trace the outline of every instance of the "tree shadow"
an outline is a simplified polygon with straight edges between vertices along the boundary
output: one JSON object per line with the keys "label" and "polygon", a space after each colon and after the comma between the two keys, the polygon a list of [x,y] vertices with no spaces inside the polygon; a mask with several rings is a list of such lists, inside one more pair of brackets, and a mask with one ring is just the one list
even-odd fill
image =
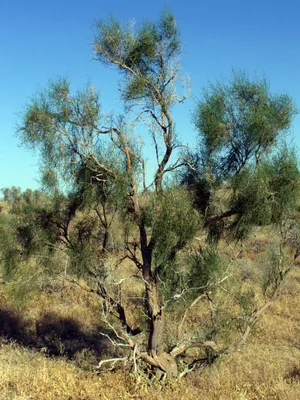
{"label": "tree shadow", "polygon": [[[100,329],[95,328],[86,333],[77,321],[71,318],[63,318],[54,314],[47,313],[42,318],[42,319],[36,322],[36,333],[37,345],[45,347],[50,355],[59,356],[63,355],[68,358],[72,359],[76,353],[86,350],[92,351],[96,355],[100,357],[109,353],[112,351],[110,344],[107,338],[100,334]],[[103,328],[101,328],[101,332],[103,333]]]}
{"label": "tree shadow", "polygon": [[28,327],[25,321],[18,315],[14,312],[8,309],[0,309],[0,337],[6,339],[10,339],[14,340],[18,342],[24,340],[24,335]]}
{"label": "tree shadow", "polygon": [[64,357],[71,360],[82,360],[83,354],[90,359],[92,363],[96,363],[105,356],[112,355],[114,352],[110,342],[102,333],[106,333],[113,338],[112,332],[106,331],[102,328],[96,327],[88,332],[84,330],[79,322],[71,318],[64,318],[58,315],[51,313],[44,314],[40,320],[35,321],[28,321],[23,318],[17,313],[8,309],[0,309],[0,338],[7,340],[12,340],[22,345],[38,351],[42,351],[50,356],[57,357]]}

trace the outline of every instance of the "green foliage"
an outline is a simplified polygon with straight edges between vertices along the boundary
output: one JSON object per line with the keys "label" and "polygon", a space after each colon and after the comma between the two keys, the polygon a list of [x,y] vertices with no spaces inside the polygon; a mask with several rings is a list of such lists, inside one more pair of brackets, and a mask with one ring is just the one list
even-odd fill
{"label": "green foliage", "polygon": [[21,189],[22,188],[13,186],[10,188],[2,188],[1,191],[3,195],[3,200],[9,203],[15,203],[19,201],[21,196]]}
{"label": "green foliage", "polygon": [[[106,212],[114,214],[118,210],[123,213],[126,207],[126,202],[128,191],[128,178],[122,171],[123,167],[120,165],[116,168],[113,182],[109,179],[98,182],[96,178],[91,164],[89,164],[78,167],[76,175],[76,184],[75,188],[77,195],[81,196],[82,200],[81,209],[87,210],[91,210],[101,205],[101,206],[106,208]],[[120,160],[112,154],[110,156],[113,164],[117,166]]]}
{"label": "green foliage", "polygon": [[264,293],[268,295],[273,292],[276,287],[281,283],[284,274],[287,268],[291,265],[292,259],[288,246],[284,246],[279,242],[280,234],[279,231],[277,239],[268,245],[263,255],[257,260],[262,270],[263,278],[261,282]]}
{"label": "green foliage", "polygon": [[[195,125],[201,136],[201,151],[197,154],[192,154],[189,166],[183,175],[182,182],[194,192],[198,209],[206,216],[206,223],[210,236],[219,239],[228,229],[234,239],[243,240],[249,235],[253,226],[261,225],[278,224],[295,206],[299,197],[300,181],[298,162],[294,151],[285,146],[278,146],[279,139],[289,128],[296,109],[291,100],[287,95],[271,95],[265,81],[255,80],[251,81],[242,73],[234,75],[230,84],[218,83],[209,87],[204,93],[203,99],[199,102],[193,116]],[[222,191],[225,198],[221,202],[216,193]]]}
{"label": "green foliage", "polygon": [[236,295],[237,302],[238,304],[241,308],[242,313],[241,313],[244,318],[250,317],[254,310],[256,309],[257,305],[255,297],[256,293],[253,287],[250,287],[246,289],[241,289]]}
{"label": "green foliage", "polygon": [[78,278],[82,277],[89,278],[89,270],[94,271],[95,267],[99,265],[99,257],[97,257],[97,253],[93,252],[94,248],[88,243],[81,244],[77,244],[73,248],[68,250],[67,253],[69,257],[69,272],[75,274]]}
{"label": "green foliage", "polygon": [[262,161],[258,167],[254,169],[245,169],[237,176],[232,181],[232,185],[234,194],[232,200],[231,208],[236,212],[237,216],[231,225],[231,229],[234,237],[238,239],[244,239],[255,225],[267,225],[273,223],[278,224],[296,207],[300,192],[300,174],[297,159],[294,152],[284,147],[280,152]]}
{"label": "green foliage", "polygon": [[271,204],[272,208],[272,222],[278,223],[282,218],[290,213],[292,213],[296,210],[300,194],[300,176],[298,160],[295,151],[284,146],[283,149],[276,154],[267,164],[266,168],[269,168],[270,180],[270,186],[272,193],[272,200]]}
{"label": "green foliage", "polygon": [[98,100],[98,95],[89,84],[83,91],[79,91],[74,97],[70,93],[70,85],[64,78],[50,83],[48,89],[36,96],[28,106],[23,117],[23,123],[19,130],[19,134],[23,143],[35,149],[40,151],[43,161],[44,183],[50,180],[53,186],[54,171],[59,178],[64,182],[73,181],[77,166],[83,162],[90,161],[89,152],[91,147],[97,147],[95,141],[95,132],[100,116],[100,108]]}
{"label": "green foliage", "polygon": [[17,242],[14,234],[14,230],[15,218],[10,215],[0,215],[0,250],[1,270],[3,278],[5,279],[9,278],[12,272],[17,266],[20,259],[20,247]]}
{"label": "green foliage", "polygon": [[99,185],[98,191],[102,190],[103,182],[107,182],[106,189],[109,185],[111,193],[113,184],[115,193],[124,197],[124,191],[128,190],[128,178],[125,173],[126,155],[122,149],[126,145],[131,155],[131,167],[138,175],[140,171],[139,150],[134,137],[130,137],[127,127],[122,117],[118,118],[116,122],[120,134],[116,132],[113,138],[107,134],[109,128],[100,129],[99,124],[107,122],[109,126],[113,122],[109,119],[104,121],[100,112],[99,97],[91,85],[71,96],[70,84],[64,79],[59,80],[50,82],[48,88],[43,92],[36,96],[28,106],[23,116],[23,122],[19,129],[19,134],[24,144],[40,152],[41,160],[42,184],[44,188],[54,195],[64,186],[64,192],[84,191],[89,187],[95,188]]}
{"label": "green foliage", "polygon": [[185,189],[170,189],[156,198],[153,206],[152,229],[152,236],[155,244],[154,253],[156,266],[162,264],[173,258],[177,250],[184,247],[194,236],[201,226],[200,217],[193,205],[193,198]]}
{"label": "green foliage", "polygon": [[184,272],[181,267],[177,255],[178,251],[184,248],[194,237],[197,231],[202,227],[200,214],[195,210],[193,197],[183,188],[172,187],[158,195],[154,194],[150,195],[146,198],[142,209],[143,213],[143,222],[151,231],[152,235],[151,241],[153,248],[153,267],[157,269],[159,277],[161,296],[166,300],[172,298],[174,294],[183,289],[184,279]]}
{"label": "green foliage", "polygon": [[216,246],[210,245],[203,249],[203,248],[194,249],[189,255],[187,260],[189,267],[187,278],[187,284],[190,289],[190,293],[192,297],[196,297],[200,294],[208,290],[209,286],[215,282],[215,281],[220,275],[224,269],[224,262],[220,255]]}
{"label": "green foliage", "polygon": [[[170,12],[165,12],[157,23],[146,22],[136,29],[133,21],[129,21],[127,25],[123,25],[117,20],[113,18],[107,21],[97,23],[97,31],[95,39],[94,49],[97,59],[105,64],[115,64],[126,76],[125,84],[123,90],[123,97],[125,101],[140,100],[147,100],[156,104],[161,102],[160,94],[157,90],[157,85],[160,79],[167,80],[172,60],[180,54],[180,41],[177,26],[173,16]],[[165,107],[169,106],[172,100],[170,96],[165,96]]]}
{"label": "green foliage", "polygon": [[185,170],[181,178],[181,184],[194,194],[194,203],[196,207],[201,213],[204,216],[211,207],[215,192],[221,187],[219,183],[212,179],[211,175],[201,168],[201,166],[197,166],[196,170],[189,169]]}
{"label": "green foliage", "polygon": [[29,206],[24,202],[22,206],[18,203],[18,208],[7,215],[0,216],[0,257],[1,277],[5,285],[4,289],[10,295],[11,299],[18,307],[23,307],[30,294],[36,291],[41,290],[59,273],[62,261],[62,255],[53,251],[51,233],[51,227],[49,224],[45,230],[41,225],[39,219],[41,210],[32,206]]}
{"label": "green foliage", "polygon": [[9,215],[2,215],[0,222],[1,237],[0,240],[0,252],[2,268],[2,272],[5,279],[10,279],[16,272],[19,263],[28,261],[31,256],[39,254],[42,260],[49,249],[44,242],[49,236],[49,231],[43,230],[36,222],[37,216],[49,206],[51,199],[42,192],[38,190],[27,189],[23,193],[20,188],[11,187],[11,189],[7,188],[3,189],[6,201],[13,203]]}
{"label": "green foliage", "polygon": [[252,81],[243,74],[234,74],[233,79],[229,84],[219,83],[212,85],[204,93],[203,98],[198,104],[193,116],[194,123],[202,138],[203,152],[205,160],[211,165],[216,176],[228,176],[236,174],[249,162],[258,162],[263,154],[271,150],[278,140],[279,135],[287,131],[295,114],[295,108],[290,98],[286,95],[271,95],[266,81],[257,79]]}

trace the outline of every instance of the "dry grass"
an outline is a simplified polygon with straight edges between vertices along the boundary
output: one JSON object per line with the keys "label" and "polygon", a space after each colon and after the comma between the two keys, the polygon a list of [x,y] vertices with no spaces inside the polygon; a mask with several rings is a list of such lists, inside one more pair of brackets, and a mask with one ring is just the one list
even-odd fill
{"label": "dry grass", "polygon": [[[73,363],[62,358],[52,359],[41,352],[33,351],[14,344],[2,344],[0,351],[0,399],[77,400],[118,399],[154,399],[175,400],[186,399],[195,400],[201,398],[209,400],[256,400],[260,399],[295,400],[300,399],[300,316],[298,310],[300,298],[300,272],[298,269],[292,276],[283,290],[281,296],[259,323],[242,351],[225,357],[204,371],[191,374],[185,381],[161,388],[157,386],[151,388],[141,385],[135,389],[134,381],[129,373],[122,372],[97,375],[79,368]],[[80,318],[86,311],[84,294],[80,301],[76,295],[77,303],[71,307],[67,313],[64,305],[60,305],[62,314]],[[54,307],[54,300],[50,301],[46,295],[41,304]],[[93,323],[92,316],[86,315],[88,324]],[[70,292],[68,300],[70,305],[74,301]]]}
{"label": "dry grass", "polygon": [[129,391],[128,378],[121,374],[107,375],[100,377],[94,374],[84,372],[75,366],[62,359],[56,360],[48,359],[42,353],[38,353],[13,345],[5,345],[0,350],[0,395],[4,399],[20,399],[67,400],[76,399],[80,400],[113,399],[123,399],[127,398]]}
{"label": "dry grass", "polygon": [[[92,400],[104,399],[184,400],[257,400],[261,399],[288,400],[300,400],[300,394],[300,270],[298,266],[290,276],[282,289],[281,294],[256,325],[242,350],[223,357],[210,367],[191,374],[184,380],[162,387],[158,385],[148,386],[145,382],[137,386],[131,373],[123,371],[97,374],[84,368],[75,358],[68,360],[64,357],[51,358],[42,351],[37,351],[24,346],[2,340],[0,347],[0,399],[17,400]],[[35,335],[36,323],[46,315],[57,315],[58,321],[73,320],[84,334],[97,330],[101,324],[101,318],[99,312],[99,300],[79,288],[66,283],[46,293],[33,296],[22,311],[22,318],[27,322],[23,327]],[[253,255],[261,252],[260,243],[252,242],[242,255],[251,259]],[[130,265],[126,263],[113,279],[121,279],[125,273],[131,272]],[[125,281],[124,290],[129,293],[133,281]],[[1,303],[9,307],[8,301],[2,294]],[[256,240],[265,241],[264,235],[259,233]]]}
{"label": "dry grass", "polygon": [[263,347],[252,343],[242,352],[223,359],[219,364],[208,369],[201,374],[197,373],[190,377],[184,382],[177,382],[170,386],[149,388],[141,386],[136,388],[132,378],[124,373],[104,374],[100,376],[90,373],[86,373],[62,359],[58,360],[47,359],[43,354],[24,349],[14,345],[5,345],[0,348],[0,398],[17,400],[26,399],[54,400],[58,399],[62,400],[133,399],[158,399],[165,400],[186,399],[195,400],[201,398],[209,400],[218,399],[228,400],[232,399],[254,400],[259,399],[298,400],[300,393],[300,350],[286,346],[277,349],[271,345]]}

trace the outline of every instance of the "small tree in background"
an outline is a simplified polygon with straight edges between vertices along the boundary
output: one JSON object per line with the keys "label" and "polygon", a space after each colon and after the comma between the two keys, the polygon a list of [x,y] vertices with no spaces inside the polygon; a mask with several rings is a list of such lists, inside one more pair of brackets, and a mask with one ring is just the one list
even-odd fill
{"label": "small tree in background", "polygon": [[[288,152],[275,154],[275,161],[264,157],[272,153],[280,134],[289,128],[295,110],[289,96],[271,96],[264,81],[251,81],[239,74],[231,84],[213,86],[207,91],[194,114],[194,121],[202,136],[201,155],[195,153],[191,159],[178,154],[173,111],[175,105],[184,101],[187,95],[178,96],[177,92],[184,81],[180,75],[179,61],[181,46],[177,25],[172,14],[165,12],[157,23],[147,22],[136,28],[132,22],[125,25],[114,19],[98,23],[94,46],[95,58],[104,65],[116,67],[123,75],[121,96],[126,108],[126,116],[102,115],[98,93],[89,85],[83,90],[72,96],[69,83],[64,79],[53,82],[28,105],[19,132],[23,142],[39,152],[45,181],[54,188],[64,187],[78,201],[81,197],[93,205],[104,228],[108,231],[107,217],[112,212],[103,207],[101,215],[98,207],[113,206],[124,221],[124,252],[120,260],[127,258],[135,265],[137,271],[126,279],[138,279],[143,285],[144,297],[141,327],[131,327],[123,303],[106,284],[101,270],[106,261],[96,263],[84,258],[82,265],[86,275],[93,279],[97,292],[115,312],[121,325],[113,329],[122,344],[126,343],[133,351],[133,361],[142,360],[171,378],[179,375],[177,361],[191,347],[206,348],[218,355],[220,349],[212,337],[182,334],[187,313],[208,291],[223,267],[214,242],[190,257],[191,269],[181,269],[179,263],[179,254],[204,226],[209,230],[210,238],[218,238],[226,231],[232,232],[234,238],[243,238],[250,225],[270,223],[281,219],[283,211],[298,196],[299,176],[296,161]],[[140,139],[135,130],[143,125],[149,129],[153,143],[153,156],[158,162],[151,182]],[[178,307],[178,299],[184,299],[186,305],[179,320],[178,333],[171,344],[166,342],[167,314]],[[183,180],[188,185],[168,184],[165,177],[184,167]],[[226,193],[226,202],[217,200],[221,189]],[[274,174],[272,165],[276,166],[279,175]]]}

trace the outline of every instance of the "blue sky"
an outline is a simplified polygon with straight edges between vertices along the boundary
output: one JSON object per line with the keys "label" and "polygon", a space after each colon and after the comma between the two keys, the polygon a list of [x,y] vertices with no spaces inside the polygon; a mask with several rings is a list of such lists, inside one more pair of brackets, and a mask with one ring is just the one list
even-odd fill
{"label": "blue sky", "polygon": [[[194,143],[195,133],[189,118],[197,100],[201,95],[201,90],[210,81],[230,77],[232,69],[246,71],[250,77],[266,77],[270,84],[271,91],[275,93],[284,92],[292,96],[300,107],[300,26],[299,22],[300,6],[299,1],[259,0],[246,1],[240,0],[218,0],[204,1],[190,0],[172,1],[154,0],[147,2],[132,0],[125,1],[117,0],[104,1],[98,0],[0,0],[0,88],[0,187],[15,186],[38,188],[38,159],[27,150],[21,147],[16,134],[18,115],[34,93],[45,86],[48,80],[60,76],[68,76],[74,89],[79,89],[89,80],[100,92],[104,112],[121,107],[117,90],[118,77],[117,72],[104,67],[92,59],[92,49],[95,21],[106,18],[113,13],[117,18],[125,20],[134,18],[138,22],[145,19],[157,19],[164,7],[170,8],[174,14],[180,29],[183,44],[182,67],[183,73],[189,74],[192,84],[192,96],[181,108],[176,108],[177,130],[183,142]],[[300,144],[300,118],[296,117],[291,130],[291,139],[298,147]]]}

